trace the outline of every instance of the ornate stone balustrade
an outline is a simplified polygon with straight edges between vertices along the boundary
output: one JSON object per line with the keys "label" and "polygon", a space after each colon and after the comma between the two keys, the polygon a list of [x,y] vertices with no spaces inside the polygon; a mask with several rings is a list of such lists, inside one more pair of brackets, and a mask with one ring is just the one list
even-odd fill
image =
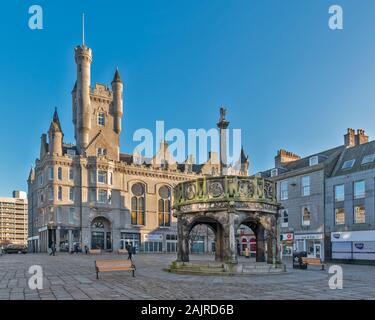
{"label": "ornate stone balustrade", "polygon": [[276,184],[269,180],[259,177],[235,176],[222,176],[218,177],[205,177],[180,183],[174,188],[174,201],[173,208],[178,210],[183,206],[194,204],[216,202],[255,202],[261,204],[277,205],[276,190]]}

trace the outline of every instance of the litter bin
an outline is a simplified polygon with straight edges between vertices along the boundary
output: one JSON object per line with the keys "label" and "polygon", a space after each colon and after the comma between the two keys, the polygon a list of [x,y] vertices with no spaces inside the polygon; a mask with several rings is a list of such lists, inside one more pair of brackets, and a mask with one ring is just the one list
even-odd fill
{"label": "litter bin", "polygon": [[294,252],[293,255],[293,268],[307,269],[307,265],[302,263],[302,257],[307,257],[307,253],[306,251],[302,251],[300,252]]}

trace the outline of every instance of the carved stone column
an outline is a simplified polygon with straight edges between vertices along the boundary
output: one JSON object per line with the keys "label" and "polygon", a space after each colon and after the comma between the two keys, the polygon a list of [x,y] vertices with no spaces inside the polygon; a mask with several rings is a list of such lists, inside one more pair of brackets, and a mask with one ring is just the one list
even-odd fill
{"label": "carved stone column", "polygon": [[177,257],[177,261],[182,262],[188,262],[189,260],[189,240],[188,242],[189,233],[188,226],[186,226],[186,221],[182,220],[181,217],[178,217],[178,244]]}
{"label": "carved stone column", "polygon": [[267,237],[267,263],[270,264],[274,264],[275,262],[274,257],[275,259],[275,247],[274,234],[272,230],[272,229],[266,231]]}
{"label": "carved stone column", "polygon": [[265,244],[264,231],[264,227],[260,224],[258,224],[258,226],[256,230],[256,262],[265,262]]}

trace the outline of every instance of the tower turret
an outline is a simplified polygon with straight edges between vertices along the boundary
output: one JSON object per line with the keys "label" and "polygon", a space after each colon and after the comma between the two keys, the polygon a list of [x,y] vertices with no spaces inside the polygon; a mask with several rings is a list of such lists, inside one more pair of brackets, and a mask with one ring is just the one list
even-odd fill
{"label": "tower turret", "polygon": [[113,105],[114,127],[114,131],[118,134],[120,134],[121,130],[121,122],[123,114],[123,83],[121,80],[118,68],[117,68],[112,82],[113,100]]}
{"label": "tower turret", "polygon": [[39,156],[40,160],[41,160],[48,151],[47,136],[44,132],[41,137],[40,154],[40,158]]}
{"label": "tower turret", "polygon": [[89,143],[89,132],[91,128],[91,110],[90,95],[91,73],[92,54],[92,50],[83,44],[82,46],[77,46],[75,49],[75,61],[77,65],[77,80],[75,93],[76,95],[76,113],[75,134],[77,141],[77,145],[79,153],[82,154],[88,145]]}
{"label": "tower turret", "polygon": [[50,126],[48,134],[49,134],[49,152],[51,155],[54,154],[61,156],[62,155],[62,151],[63,133],[61,129],[61,127],[57,111],[56,109],[53,116],[53,119]]}

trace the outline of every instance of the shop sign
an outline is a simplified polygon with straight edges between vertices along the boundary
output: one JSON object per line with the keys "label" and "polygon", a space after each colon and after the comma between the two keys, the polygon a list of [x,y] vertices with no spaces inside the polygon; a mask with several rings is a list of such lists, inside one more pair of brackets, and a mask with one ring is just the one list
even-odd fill
{"label": "shop sign", "polygon": [[144,234],[144,241],[163,241],[163,234]]}
{"label": "shop sign", "polygon": [[317,233],[319,234],[295,234],[294,236],[295,240],[318,240],[323,239],[323,234],[321,233]]}
{"label": "shop sign", "polygon": [[285,234],[281,234],[281,241],[292,241],[294,237],[293,238],[293,233],[283,233]]}

